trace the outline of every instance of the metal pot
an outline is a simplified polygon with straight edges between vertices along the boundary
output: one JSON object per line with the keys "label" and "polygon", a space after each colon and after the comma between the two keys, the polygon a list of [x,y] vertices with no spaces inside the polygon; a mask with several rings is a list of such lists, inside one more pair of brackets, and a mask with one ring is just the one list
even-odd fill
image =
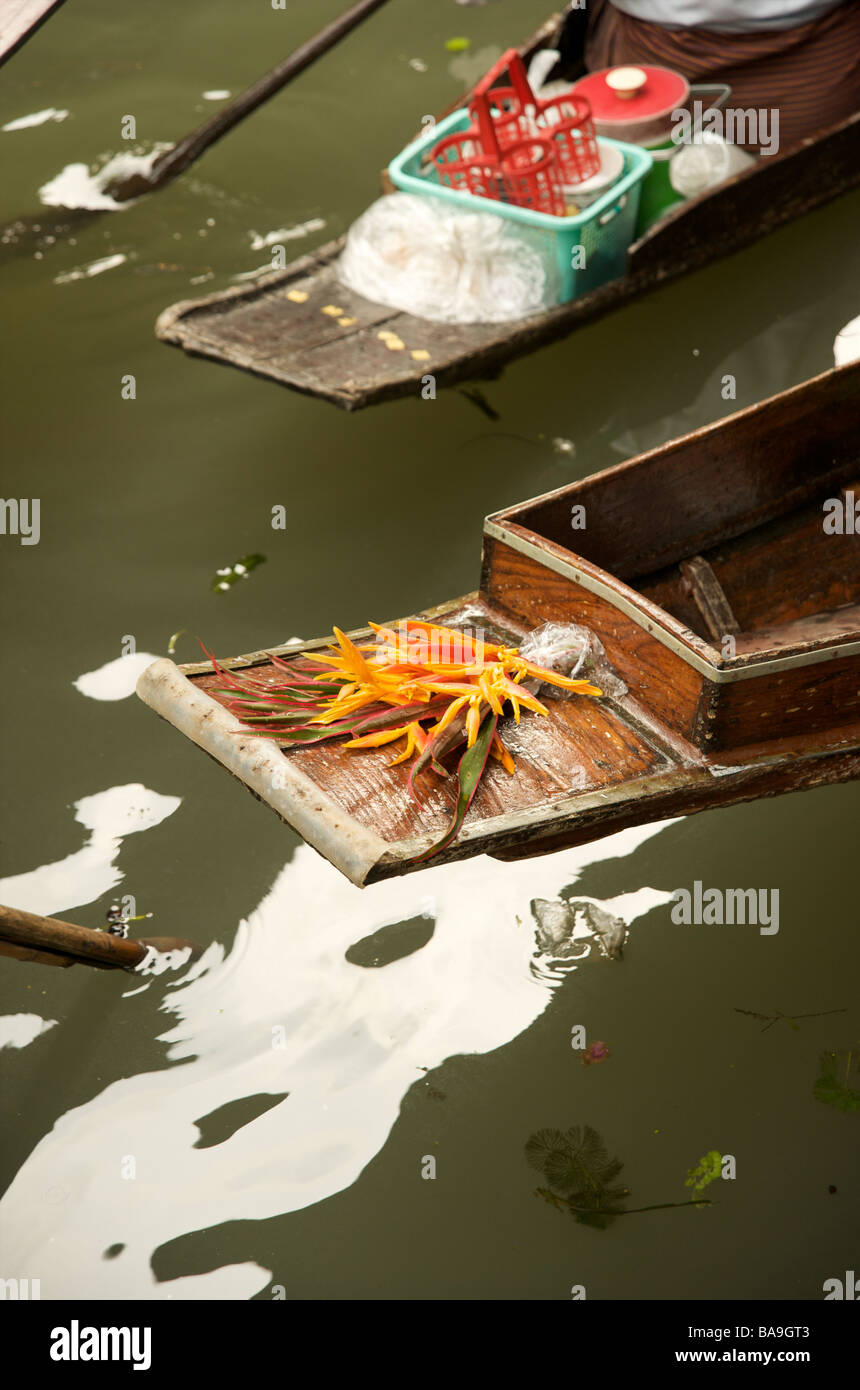
{"label": "metal pot", "polygon": [[590,104],[596,134],[643,146],[661,145],[670,137],[673,128],[672,113],[686,107],[690,97],[690,85],[682,75],[666,68],[655,66],[629,66],[601,70],[589,74],[574,84],[572,92],[586,98]]}

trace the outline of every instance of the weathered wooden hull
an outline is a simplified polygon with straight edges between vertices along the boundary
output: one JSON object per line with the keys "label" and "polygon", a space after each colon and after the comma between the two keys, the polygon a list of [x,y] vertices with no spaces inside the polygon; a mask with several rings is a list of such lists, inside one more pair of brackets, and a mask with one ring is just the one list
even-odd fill
{"label": "weathered wooden hull", "polygon": [[[843,495],[859,474],[860,363],[837,370],[625,464],[486,519],[481,590],[421,616],[448,626],[466,626],[515,643],[546,620],[576,622],[595,631],[627,689],[598,700],[547,698],[548,718],[526,718],[514,739],[515,774],[490,764],[457,840],[434,863],[486,853],[505,858],[539,854],[649,821],[860,776],[860,529],[831,537],[821,527],[821,498]],[[419,814],[407,791],[407,768],[391,766],[387,748],[351,753],[335,742],[281,749],[244,728],[215,693],[219,682],[208,663],[178,667],[164,659],[146,670],[137,688],[142,699],[220,762],[359,886],[415,869],[414,857],[437,841],[451,815],[451,792],[433,785]],[[574,504],[585,506],[589,520],[576,554],[564,532]],[[270,653],[259,652],[224,663],[265,679]],[[714,613],[732,616],[729,644],[712,628]],[[272,649],[284,658],[328,644],[323,642]]]}

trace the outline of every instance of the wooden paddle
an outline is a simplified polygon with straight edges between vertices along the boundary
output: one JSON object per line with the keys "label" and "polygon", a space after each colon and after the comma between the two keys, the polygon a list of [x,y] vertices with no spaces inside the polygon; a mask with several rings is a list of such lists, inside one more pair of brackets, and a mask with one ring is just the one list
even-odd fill
{"label": "wooden paddle", "polygon": [[3,0],[0,16],[0,66],[21,47],[65,0]]}
{"label": "wooden paddle", "polygon": [[202,950],[200,944],[176,938],[125,939],[105,931],[90,929],[58,919],[47,917],[0,905],[0,954],[31,962],[67,967],[79,963],[101,968],[133,968],[142,962],[150,946],[161,951],[191,948],[192,958],[200,955]]}
{"label": "wooden paddle", "polygon": [[106,185],[104,191],[117,202],[123,202],[160,189],[186,170],[209,148],[251,113],[332,48],[388,0],[358,0],[355,4],[239,95],[236,99],[173,146],[159,155],[146,175],[137,173],[127,178],[115,180]]}
{"label": "wooden paddle", "polygon": [[[158,157],[146,175],[138,173],[108,182],[104,190],[119,204],[158,190],[182,173],[207,149],[254,110],[332,48],[387,0],[359,0],[350,9],[328,25],[245,91],[226,107]],[[8,258],[30,254],[33,243],[41,247],[47,234],[58,240],[72,233],[77,233],[111,208],[71,208],[55,207],[19,217],[0,229],[0,254]]]}

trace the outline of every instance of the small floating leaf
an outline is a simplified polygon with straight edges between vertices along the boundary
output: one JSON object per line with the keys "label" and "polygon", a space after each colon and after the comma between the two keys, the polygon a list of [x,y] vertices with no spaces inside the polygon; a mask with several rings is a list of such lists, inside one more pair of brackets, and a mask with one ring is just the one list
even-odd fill
{"label": "small floating leaf", "polygon": [[180,636],[184,634],[187,630],[183,628],[174,633],[170,638],[167,648],[167,653],[172,654],[175,652],[176,644]]}
{"label": "small floating leaf", "polygon": [[721,1176],[722,1162],[722,1157],[719,1152],[712,1150],[703,1156],[696,1167],[689,1170],[684,1185],[690,1188],[697,1197],[715,1180]]}
{"label": "small floating leaf", "polygon": [[816,1099],[821,1103],[831,1105],[845,1113],[860,1111],[860,1092],[852,1087],[849,1082],[855,1080],[858,1068],[858,1052],[846,1049],[838,1051],[828,1051],[822,1054],[820,1059],[821,1075],[815,1083],[813,1092]]}
{"label": "small floating leaf", "polygon": [[211,590],[216,593],[228,590],[241,579],[245,579],[254,568],[265,562],[266,558],[263,554],[253,554],[242,557],[231,566],[223,567],[218,569],[211,583]]}
{"label": "small floating leaf", "polygon": [[446,40],[445,47],[447,51],[456,53],[465,51],[469,49],[471,45],[471,40],[466,37],[453,37]]}

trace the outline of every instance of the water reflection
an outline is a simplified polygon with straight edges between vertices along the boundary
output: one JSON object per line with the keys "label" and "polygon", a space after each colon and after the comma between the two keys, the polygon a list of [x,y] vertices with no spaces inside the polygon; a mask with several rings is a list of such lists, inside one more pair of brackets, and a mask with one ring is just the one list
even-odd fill
{"label": "water reflection", "polygon": [[157,826],[180,806],[182,798],[158,794],[137,782],[113,787],[74,802],[75,820],[91,833],[80,849],[60,860],[20,874],[0,879],[0,901],[8,905],[39,914],[50,915],[92,901],[109,892],[123,880],[123,873],[115,864],[124,837]]}
{"label": "water reflection", "polygon": [[[8,1266],[42,1280],[42,1297],[249,1298],[269,1284],[271,1273],[251,1261],[158,1284],[150,1266],[154,1250],[184,1234],[242,1219],[261,1220],[309,1206],[350,1186],[385,1143],[412,1084],[453,1054],[495,1050],[529,1027],[547,1005],[555,981],[537,978],[531,968],[536,943],[528,909],[535,898],[568,892],[586,865],[628,854],[663,827],[651,825],[622,832],[597,844],[504,866],[482,859],[442,866],[358,892],[312,850],[301,846],[248,920],[240,923],[230,951],[215,943],[166,991],[162,1007],[174,1020],[164,1036],[171,1060],[186,1065],[117,1080],[91,1101],[63,1116],[31,1153],[0,1204],[0,1240]],[[386,925],[424,921],[424,943],[371,969],[348,958]],[[600,905],[609,916],[630,923],[669,896],[646,887]]]}
{"label": "water reflection", "polygon": [[535,979],[552,986],[559,984],[576,965],[587,959],[617,960],[621,958],[631,921],[651,908],[655,902],[664,900],[662,895],[654,895],[653,890],[644,889],[601,904],[592,898],[574,897],[562,892],[556,900],[536,899],[531,903],[531,912],[536,924],[535,937],[535,950],[530,963],[530,970]]}

